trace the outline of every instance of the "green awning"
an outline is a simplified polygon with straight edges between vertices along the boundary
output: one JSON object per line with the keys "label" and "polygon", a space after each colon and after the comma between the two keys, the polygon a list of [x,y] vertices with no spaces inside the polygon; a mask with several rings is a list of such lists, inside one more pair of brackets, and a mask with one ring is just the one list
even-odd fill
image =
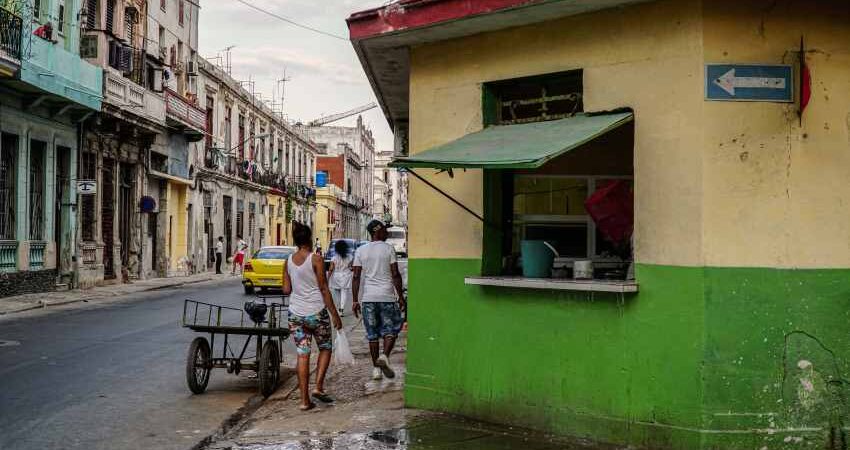
{"label": "green awning", "polygon": [[470,134],[451,142],[407,157],[398,157],[390,164],[395,167],[424,168],[441,168],[535,169],[542,166],[552,159],[595,139],[633,120],[633,113],[629,112],[608,114],[580,114],[573,117],[557,120],[514,125],[492,126],[481,131]]}

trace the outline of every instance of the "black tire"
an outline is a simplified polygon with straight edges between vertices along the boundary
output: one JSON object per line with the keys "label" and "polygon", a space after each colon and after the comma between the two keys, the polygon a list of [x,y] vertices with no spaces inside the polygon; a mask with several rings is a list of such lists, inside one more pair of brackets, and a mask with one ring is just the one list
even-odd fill
{"label": "black tire", "polygon": [[186,368],[186,377],[188,386],[191,392],[195,394],[200,394],[205,391],[209,381],[211,369],[211,351],[208,341],[202,337],[197,337],[191,343],[187,357]]}
{"label": "black tire", "polygon": [[277,388],[280,375],[280,357],[277,343],[273,340],[268,340],[263,346],[259,360],[258,375],[260,392],[264,398],[268,398]]}
{"label": "black tire", "polygon": [[254,289],[253,286],[249,285],[245,284],[247,285],[244,285],[244,291],[246,295],[251,295],[254,293]]}

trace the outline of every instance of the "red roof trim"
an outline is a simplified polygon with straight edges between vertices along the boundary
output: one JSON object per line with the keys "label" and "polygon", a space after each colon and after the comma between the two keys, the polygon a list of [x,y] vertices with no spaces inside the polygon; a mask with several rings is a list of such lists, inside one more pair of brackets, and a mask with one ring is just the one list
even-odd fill
{"label": "red roof trim", "polygon": [[358,40],[388,33],[429,26],[441,23],[528,5],[536,3],[541,3],[546,0],[400,0],[389,5],[354,13],[347,19],[351,40]]}

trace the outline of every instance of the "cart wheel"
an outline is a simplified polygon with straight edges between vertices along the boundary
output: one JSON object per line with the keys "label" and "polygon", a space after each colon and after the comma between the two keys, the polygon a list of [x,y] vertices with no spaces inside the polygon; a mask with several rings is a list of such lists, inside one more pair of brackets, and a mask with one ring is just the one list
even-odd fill
{"label": "cart wheel", "polygon": [[248,285],[244,285],[244,292],[246,295],[250,295],[254,293],[254,289],[252,286]]}
{"label": "cart wheel", "polygon": [[266,399],[276,390],[279,380],[280,358],[277,343],[272,340],[268,340],[263,346],[259,362],[259,373],[258,373],[260,392]]}
{"label": "cart wheel", "polygon": [[209,382],[211,367],[211,351],[208,341],[202,337],[197,337],[191,343],[187,357],[186,368],[186,378],[189,389],[195,394],[200,394],[204,392]]}

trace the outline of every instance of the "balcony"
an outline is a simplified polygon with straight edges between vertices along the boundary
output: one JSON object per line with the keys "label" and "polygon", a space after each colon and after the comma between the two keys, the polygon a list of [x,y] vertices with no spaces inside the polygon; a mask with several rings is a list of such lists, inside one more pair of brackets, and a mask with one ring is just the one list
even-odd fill
{"label": "balcony", "polygon": [[165,93],[166,113],[166,121],[168,125],[183,130],[189,139],[194,142],[200,140],[205,136],[206,124],[206,112],[192,104],[186,99],[170,89],[166,89]]}
{"label": "balcony", "polygon": [[50,95],[51,102],[70,102],[92,110],[100,111],[103,92],[103,73],[101,68],[93,65],[81,59],[79,54],[65,50],[62,46],[50,41],[32,36],[22,48],[20,80]]}
{"label": "balcony", "polygon": [[144,88],[124,77],[113,69],[105,69],[104,73],[105,93],[105,101],[123,110],[128,110],[134,114],[161,125],[165,124],[166,111],[165,102],[163,98]]}
{"label": "balcony", "polygon": [[10,77],[14,75],[20,67],[21,51],[22,24],[22,19],[9,11],[0,7],[0,77]]}

